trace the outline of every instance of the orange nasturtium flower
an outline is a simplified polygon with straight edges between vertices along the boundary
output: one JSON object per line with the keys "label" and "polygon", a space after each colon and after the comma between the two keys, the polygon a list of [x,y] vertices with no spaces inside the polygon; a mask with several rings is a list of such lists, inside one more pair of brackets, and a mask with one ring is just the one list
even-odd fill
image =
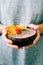
{"label": "orange nasturtium flower", "polygon": [[20,34],[22,32],[22,28],[18,26],[15,27],[16,34]]}

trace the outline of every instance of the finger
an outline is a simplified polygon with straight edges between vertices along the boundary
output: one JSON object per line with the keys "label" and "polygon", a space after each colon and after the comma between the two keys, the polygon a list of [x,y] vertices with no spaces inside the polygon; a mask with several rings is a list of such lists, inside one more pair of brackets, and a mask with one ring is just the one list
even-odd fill
{"label": "finger", "polygon": [[36,44],[40,37],[40,34],[38,30],[37,31],[37,37],[36,38],[31,45],[26,46],[26,48],[28,48],[34,45],[35,44]]}
{"label": "finger", "polygon": [[37,31],[37,36],[35,40],[34,39],[33,44],[37,43],[38,39],[39,41],[40,35],[40,34],[38,30]]}
{"label": "finger", "polygon": [[22,49],[24,47],[18,47],[20,46],[9,44],[11,43],[7,43],[7,47],[8,46],[11,48]]}
{"label": "finger", "polygon": [[7,43],[7,47],[8,46],[11,48],[17,48],[18,50],[18,46]]}
{"label": "finger", "polygon": [[12,41],[8,39],[7,40],[6,34],[7,34],[6,30],[3,30],[2,36],[4,41],[7,43],[12,43]]}
{"label": "finger", "polygon": [[26,48],[29,48],[33,46],[33,44],[26,46]]}

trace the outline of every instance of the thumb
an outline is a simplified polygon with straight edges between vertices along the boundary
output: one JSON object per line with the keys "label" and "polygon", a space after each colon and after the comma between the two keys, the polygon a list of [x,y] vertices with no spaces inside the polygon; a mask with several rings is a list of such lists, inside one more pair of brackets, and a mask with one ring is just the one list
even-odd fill
{"label": "thumb", "polygon": [[28,25],[30,28],[37,29],[37,25],[33,24],[31,24]]}

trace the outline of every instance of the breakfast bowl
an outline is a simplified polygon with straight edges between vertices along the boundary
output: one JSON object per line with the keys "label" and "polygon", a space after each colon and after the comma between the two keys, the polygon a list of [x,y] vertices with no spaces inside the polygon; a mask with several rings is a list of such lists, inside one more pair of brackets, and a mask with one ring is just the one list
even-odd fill
{"label": "breakfast bowl", "polygon": [[25,47],[25,46],[33,44],[34,39],[36,38],[37,34],[35,29],[28,26],[15,25],[10,25],[12,26],[8,26],[6,27],[7,33],[7,38],[13,41],[12,45],[18,45],[20,47]]}

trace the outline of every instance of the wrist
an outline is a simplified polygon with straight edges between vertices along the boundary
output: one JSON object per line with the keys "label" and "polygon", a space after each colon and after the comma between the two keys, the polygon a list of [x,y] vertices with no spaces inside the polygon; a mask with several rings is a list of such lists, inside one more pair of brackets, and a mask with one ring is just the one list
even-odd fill
{"label": "wrist", "polygon": [[0,25],[0,34],[2,34],[3,28],[4,30],[6,26],[1,24]]}
{"label": "wrist", "polygon": [[38,29],[40,34],[43,34],[43,24],[39,24],[41,25],[37,25],[37,29]]}

